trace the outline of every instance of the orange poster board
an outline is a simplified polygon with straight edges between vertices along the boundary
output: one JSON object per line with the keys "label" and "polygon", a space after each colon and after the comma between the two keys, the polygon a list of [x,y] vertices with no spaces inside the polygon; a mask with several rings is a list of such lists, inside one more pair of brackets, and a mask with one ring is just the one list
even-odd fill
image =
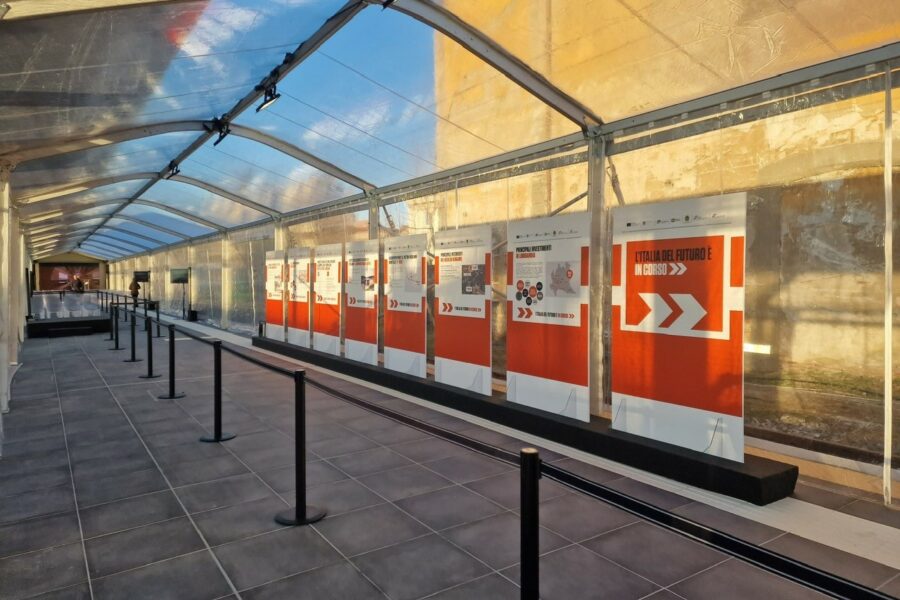
{"label": "orange poster board", "polygon": [[743,461],[743,284],[746,199],[744,193],[724,196],[621,207],[614,211],[612,271],[612,311],[611,374],[613,428],[739,461]]}
{"label": "orange poster board", "polygon": [[378,280],[379,246],[378,239],[347,243],[344,272],[345,290],[344,300],[345,338],[345,356],[350,359],[374,365],[378,364]]}
{"label": "orange poster board", "polygon": [[433,308],[434,326],[435,381],[455,386],[486,395],[491,395],[492,387],[491,360],[491,256],[492,238],[490,225],[437,232],[434,237],[435,254],[434,271],[435,295]]}
{"label": "orange poster board", "polygon": [[288,288],[287,293],[288,298],[287,319],[287,342],[306,348],[310,347],[310,310],[311,270],[310,250],[306,248],[294,248],[287,251],[288,276],[287,281]]}
{"label": "orange poster board", "polygon": [[341,345],[341,303],[342,295],[341,288],[343,265],[343,244],[338,243],[316,247],[313,271],[313,349],[335,355],[340,355]]}
{"label": "orange poster board", "polygon": [[267,251],[266,256],[266,270],[265,337],[281,341],[285,341],[284,318],[284,291],[285,253],[281,251]]}
{"label": "orange poster board", "polygon": [[424,378],[426,374],[426,264],[427,236],[423,234],[386,238],[384,242],[384,262],[382,271],[384,279],[384,366],[389,369]]}
{"label": "orange poster board", "polygon": [[589,280],[590,213],[572,213],[545,218],[510,222],[508,228],[507,301],[507,397],[510,401],[589,422]]}

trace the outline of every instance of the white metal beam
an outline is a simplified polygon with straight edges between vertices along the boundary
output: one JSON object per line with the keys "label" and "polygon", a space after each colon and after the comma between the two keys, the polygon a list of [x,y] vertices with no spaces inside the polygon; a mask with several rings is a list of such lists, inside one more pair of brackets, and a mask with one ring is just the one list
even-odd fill
{"label": "white metal beam", "polygon": [[[141,126],[109,131],[93,136],[64,142],[32,147],[1,155],[0,158],[18,164],[26,161],[49,157],[172,132],[209,131],[211,121],[191,120],[168,122],[150,126]],[[233,123],[229,124],[230,134],[263,144],[354,186],[366,191],[374,189],[374,185],[352,174],[329,162],[290,143],[256,129]],[[153,173],[141,179],[155,179],[159,173]]]}
{"label": "white metal beam", "polygon": [[[386,6],[407,15],[435,29],[455,41],[502,73],[511,80],[543,102],[577,124],[584,130],[602,124],[601,118],[583,104],[560,89],[547,79],[485,34],[444,8],[429,0],[395,0]],[[370,4],[385,5],[381,0],[365,0]]]}
{"label": "white metal beam", "polygon": [[264,205],[235,194],[205,181],[181,174],[169,178],[173,181],[177,181],[198,187],[268,215],[274,219],[278,219],[282,216],[281,212]]}

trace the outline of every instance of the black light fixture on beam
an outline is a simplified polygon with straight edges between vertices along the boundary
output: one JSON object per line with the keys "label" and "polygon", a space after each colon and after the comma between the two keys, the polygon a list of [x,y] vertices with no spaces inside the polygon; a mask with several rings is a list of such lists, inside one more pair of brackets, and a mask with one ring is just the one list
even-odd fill
{"label": "black light fixture on beam", "polygon": [[227,118],[227,114],[225,114],[219,118],[215,118],[208,122],[204,122],[203,127],[208,132],[212,132],[214,131],[218,133],[218,139],[212,144],[215,146],[219,144],[227,135],[231,133],[229,120]]}
{"label": "black light fixture on beam", "polygon": [[275,83],[274,83],[264,89],[264,96],[263,101],[260,105],[256,107],[256,113],[269,107],[277,101],[281,96],[281,94],[277,92],[277,88]]}
{"label": "black light fixture on beam", "polygon": [[168,180],[180,173],[180,169],[178,164],[172,159],[167,167],[168,171],[164,178]]}

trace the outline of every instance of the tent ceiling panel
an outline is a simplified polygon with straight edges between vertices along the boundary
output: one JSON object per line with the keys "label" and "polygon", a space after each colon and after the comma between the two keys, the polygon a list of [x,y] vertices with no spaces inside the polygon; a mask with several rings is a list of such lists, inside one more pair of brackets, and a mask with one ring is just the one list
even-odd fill
{"label": "tent ceiling panel", "polygon": [[119,215],[133,217],[154,225],[157,225],[189,237],[204,235],[214,232],[215,230],[204,226],[164,210],[148,206],[136,204],[130,204],[116,214]]}
{"label": "tent ceiling panel", "polygon": [[198,187],[171,180],[160,180],[140,198],[178,209],[207,219],[218,224],[229,227],[268,218],[265,214]]}
{"label": "tent ceiling panel", "polygon": [[184,238],[166,233],[155,228],[122,218],[112,217],[104,226],[100,228],[101,230],[106,227],[112,227],[119,231],[128,232],[138,234],[146,238],[157,240],[164,244],[171,244],[184,241]]}
{"label": "tent ceiling panel", "polygon": [[[378,185],[385,185],[463,164],[578,130],[577,126],[458,45],[466,59],[449,66],[435,52],[435,30],[400,13],[370,6],[345,26],[278,86],[281,100],[265,111],[244,113],[235,122],[263,130]],[[484,67],[477,77],[468,77],[470,63]]]}
{"label": "tent ceiling panel", "polygon": [[93,178],[109,177],[141,171],[160,171],[187,145],[197,137],[195,132],[179,132],[143,138],[22,163],[13,171],[11,182],[14,196],[27,196],[56,187],[67,182]]}
{"label": "tent ceiling panel", "polygon": [[116,208],[116,204],[103,204],[103,205],[91,207],[78,207],[61,209],[44,213],[40,215],[23,219],[22,223],[23,227],[42,224],[56,221],[60,219],[68,219],[68,222],[76,223],[81,220],[109,216]]}
{"label": "tent ceiling panel", "polygon": [[[441,0],[441,5],[501,45],[568,94],[598,113],[609,122],[760,80],[792,70],[895,42],[900,38],[900,4],[895,0],[873,0],[862,4],[853,0],[793,0],[733,0],[728,2],[667,0],[558,0],[536,3],[530,0],[501,0],[483,3],[465,0]],[[455,67],[459,76],[449,83],[463,84],[468,79],[482,77],[489,67],[473,65],[471,73],[459,68],[464,52],[441,38],[436,41],[436,63]],[[399,8],[406,0],[397,0]]]}
{"label": "tent ceiling panel", "polygon": [[183,174],[211,182],[227,191],[272,208],[280,212],[285,212],[337,199],[357,193],[359,189],[272,148],[243,138],[231,136],[214,148],[210,141],[180,165]]}
{"label": "tent ceiling panel", "polygon": [[0,21],[4,49],[0,61],[0,154],[41,141],[82,137],[110,128],[176,119],[207,119],[226,111],[290,51],[322,25],[344,3],[339,0],[317,0],[313,2],[260,2],[256,0],[197,0],[76,13],[26,20]]}
{"label": "tent ceiling panel", "polygon": [[103,186],[48,200],[25,204],[19,206],[20,215],[27,217],[33,215],[39,215],[63,209],[68,210],[77,210],[82,207],[91,206],[103,202],[132,196],[142,184],[137,181],[130,181]]}

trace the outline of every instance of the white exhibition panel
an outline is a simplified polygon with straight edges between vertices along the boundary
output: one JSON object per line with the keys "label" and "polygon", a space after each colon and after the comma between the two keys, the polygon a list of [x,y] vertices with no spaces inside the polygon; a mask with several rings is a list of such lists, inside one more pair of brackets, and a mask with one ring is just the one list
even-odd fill
{"label": "white exhibition panel", "polygon": [[509,308],[507,327],[507,396],[510,401],[584,421],[590,421],[588,320],[590,283],[587,279],[590,242],[591,217],[589,213],[572,213],[543,218],[509,222],[508,227],[508,250],[512,260],[508,275],[507,299]]}
{"label": "white exhibition panel", "polygon": [[736,193],[719,196],[619,207],[613,213],[614,270],[611,303],[614,308],[612,355],[612,428],[740,462],[744,461],[743,382],[744,241],[746,229],[746,193]]}
{"label": "white exhibition panel", "polygon": [[[288,287],[287,294],[288,300],[287,341],[292,344],[309,348],[311,343],[311,338],[309,328],[309,303],[311,288],[308,276],[311,261],[309,248],[295,248],[287,250],[288,277]],[[305,318],[306,328],[293,327],[291,315],[294,309],[290,303],[305,303],[306,314]]]}
{"label": "white exhibition panel", "polygon": [[426,361],[424,353],[412,352],[400,349],[392,348],[386,346],[384,349],[384,367],[388,369],[423,378],[426,378]]}
{"label": "white exhibition panel", "polygon": [[[343,267],[343,243],[317,246],[313,263],[315,267],[315,277],[313,283],[313,292],[315,299],[314,319],[312,324],[313,330],[313,349],[335,355],[340,355],[341,283],[341,271]],[[330,333],[320,331],[325,327],[335,330]],[[327,319],[327,324],[320,321]]]}
{"label": "white exhibition panel", "polygon": [[[377,322],[377,296],[378,292],[377,275],[379,260],[379,241],[375,240],[351,242],[346,245],[346,265],[347,276],[344,285],[346,297],[345,332],[344,349],[346,358],[373,365],[378,365]],[[355,311],[372,311],[372,317],[364,316],[359,320],[374,319],[374,341],[362,341],[365,334],[364,325],[351,318]]]}
{"label": "white exhibition panel", "polygon": [[435,357],[435,381],[465,389],[477,393],[490,396],[492,392],[492,373],[490,367],[439,357]]}
{"label": "white exhibition panel", "polygon": [[265,312],[266,316],[265,337],[280,341],[285,341],[284,302],[284,293],[285,289],[284,272],[285,253],[281,251],[266,251],[266,301]]}
{"label": "white exhibition panel", "polygon": [[424,261],[427,249],[427,234],[409,235],[384,239],[384,260],[386,267],[386,281],[384,285],[384,315],[385,329],[384,352],[384,366],[389,369],[425,378],[426,374],[426,353],[425,341],[427,320],[425,316],[426,286],[424,282]]}
{"label": "white exhibition panel", "polygon": [[508,400],[534,408],[587,422],[590,418],[589,407],[589,390],[587,386],[580,386],[565,382],[509,371],[507,371],[507,396]]}
{"label": "white exhibition panel", "polygon": [[490,396],[492,392],[492,341],[490,319],[491,284],[487,258],[492,253],[492,232],[490,225],[442,231],[434,235],[435,256],[437,268],[435,291],[435,381]]}

